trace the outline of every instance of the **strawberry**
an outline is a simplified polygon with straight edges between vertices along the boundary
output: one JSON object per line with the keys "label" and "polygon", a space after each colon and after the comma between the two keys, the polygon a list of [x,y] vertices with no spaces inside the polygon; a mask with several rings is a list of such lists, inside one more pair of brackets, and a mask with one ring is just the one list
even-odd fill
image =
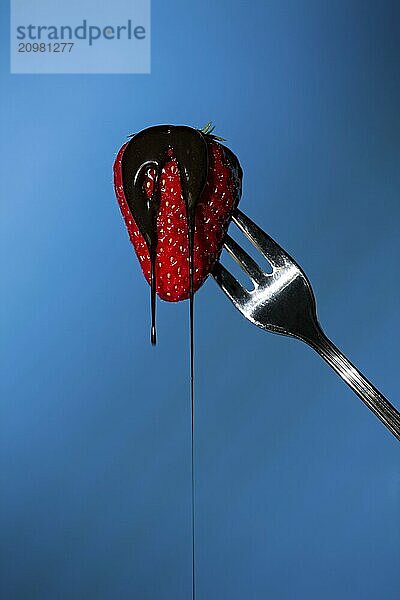
{"label": "strawberry", "polygon": [[114,164],[114,180],[116,196],[132,242],[145,277],[151,283],[152,259],[154,263],[155,291],[164,300],[173,302],[190,298],[190,220],[192,214],[193,224],[193,294],[203,284],[218,259],[232,214],[240,199],[241,191],[242,170],[236,156],[214,136],[210,125],[200,131],[188,127],[158,126],[149,128],[133,136],[119,151]]}

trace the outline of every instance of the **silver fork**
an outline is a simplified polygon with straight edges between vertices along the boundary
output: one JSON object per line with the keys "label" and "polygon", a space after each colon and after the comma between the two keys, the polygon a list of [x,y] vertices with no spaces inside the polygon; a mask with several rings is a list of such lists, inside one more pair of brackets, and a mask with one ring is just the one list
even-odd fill
{"label": "silver fork", "polygon": [[380,392],[368,380],[338,349],[326,336],[320,326],[317,318],[315,297],[308,278],[299,266],[278,244],[243,213],[237,210],[232,219],[237,226],[268,261],[272,268],[272,273],[265,273],[241,246],[227,234],[224,246],[230,255],[249,276],[254,286],[254,290],[247,290],[220,262],[216,263],[212,273],[213,278],[241,313],[250,321],[261,328],[271,332],[295,337],[305,342],[318,352],[321,356],[353,390],[373,413],[374,413],[400,442],[400,414]]}

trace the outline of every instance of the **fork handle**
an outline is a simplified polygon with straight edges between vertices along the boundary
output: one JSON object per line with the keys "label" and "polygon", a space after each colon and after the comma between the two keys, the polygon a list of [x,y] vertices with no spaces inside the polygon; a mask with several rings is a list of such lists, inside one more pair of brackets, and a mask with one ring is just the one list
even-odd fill
{"label": "fork handle", "polygon": [[319,327],[312,337],[306,340],[308,344],[314,348],[320,355],[331,367],[352,389],[366,405],[382,422],[400,442],[400,414],[384,396],[379,391],[345,356],[327,337]]}

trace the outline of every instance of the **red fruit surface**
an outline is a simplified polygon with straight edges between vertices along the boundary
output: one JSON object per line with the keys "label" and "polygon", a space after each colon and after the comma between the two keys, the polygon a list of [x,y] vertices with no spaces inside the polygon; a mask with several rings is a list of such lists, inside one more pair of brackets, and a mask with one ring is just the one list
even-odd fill
{"label": "red fruit surface", "polygon": [[[232,214],[239,201],[241,193],[241,168],[235,156],[225,147],[210,136],[207,139],[209,158],[209,167],[206,185],[196,207],[194,241],[194,291],[196,292],[206,279],[219,256]],[[180,301],[188,298],[190,285],[189,276],[188,229],[185,203],[182,196],[179,170],[171,150],[169,159],[164,166],[161,174],[160,203],[157,221],[156,291],[159,297],[167,301]],[[133,218],[124,194],[121,169],[121,160],[127,144],[123,144],[114,162],[114,182],[117,199],[130,237],[146,279],[150,284],[150,257],[146,243]],[[143,182],[147,195],[151,197],[155,173],[153,169],[148,169]]]}

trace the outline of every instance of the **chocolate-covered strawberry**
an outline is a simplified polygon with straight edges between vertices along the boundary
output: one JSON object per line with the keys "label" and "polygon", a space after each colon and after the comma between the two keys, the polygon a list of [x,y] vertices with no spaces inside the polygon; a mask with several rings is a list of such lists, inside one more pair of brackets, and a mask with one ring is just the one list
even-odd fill
{"label": "chocolate-covered strawberry", "polygon": [[210,132],[210,128],[199,130],[184,126],[163,125],[148,128],[136,134],[120,149],[114,164],[114,179],[117,198],[133,245],[146,278],[160,298],[169,301],[177,301],[189,298],[205,281],[219,256],[232,214],[240,199],[242,171],[236,156]]}

